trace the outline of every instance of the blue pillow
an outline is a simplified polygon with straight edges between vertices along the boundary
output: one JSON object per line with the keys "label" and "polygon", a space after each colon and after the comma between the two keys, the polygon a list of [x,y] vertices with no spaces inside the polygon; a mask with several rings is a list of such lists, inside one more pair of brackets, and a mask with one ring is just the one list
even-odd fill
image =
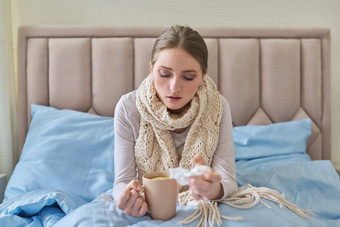
{"label": "blue pillow", "polygon": [[17,164],[8,184],[5,193],[5,200],[36,190],[47,189],[69,193],[89,201],[111,188],[114,180],[114,122],[112,117],[104,117],[86,113],[70,110],[60,110],[50,107],[32,104],[31,109],[32,119],[20,159],[19,163]]}
{"label": "blue pillow", "polygon": [[261,126],[257,125],[237,126],[233,128],[233,133],[235,156],[235,160],[253,159],[271,156],[299,153],[305,153],[307,141],[311,134],[311,120],[308,118],[301,120],[270,124]]}

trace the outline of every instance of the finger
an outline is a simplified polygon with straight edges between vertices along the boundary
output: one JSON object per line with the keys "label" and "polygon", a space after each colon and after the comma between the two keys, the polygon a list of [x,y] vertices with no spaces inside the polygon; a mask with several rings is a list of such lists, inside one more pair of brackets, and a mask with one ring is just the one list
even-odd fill
{"label": "finger", "polygon": [[[195,176],[197,177],[191,177],[189,180],[189,181],[193,186],[197,187],[199,186],[200,188],[207,187],[212,183],[213,183],[212,181],[204,178],[205,177],[199,176]],[[210,176],[209,178],[211,178]]]}
{"label": "finger", "polygon": [[132,189],[137,189],[139,184],[141,188],[141,186],[138,182],[138,181],[134,179],[127,184],[126,188],[123,192],[119,198],[117,202],[117,207],[122,210],[125,209],[127,201],[128,201],[130,197],[130,193]]}
{"label": "finger", "polygon": [[196,165],[206,165],[205,161],[202,155],[200,154],[196,154],[192,159],[192,160],[195,164]]}
{"label": "finger", "polygon": [[194,190],[196,189],[190,188],[189,190],[192,197],[196,200],[200,200],[201,198],[201,196]]}
{"label": "finger", "polygon": [[142,185],[135,179],[131,181],[130,181],[128,185],[127,184],[127,188],[130,188],[130,190],[134,189],[138,191],[144,191],[144,189]]}
{"label": "finger", "polygon": [[191,193],[191,194],[195,200],[208,200],[206,195],[205,194],[201,194],[201,193],[195,190],[192,192]]}
{"label": "finger", "polygon": [[132,210],[132,215],[136,217],[137,216],[139,215],[139,212],[143,202],[144,201],[142,197],[140,196],[135,200],[135,204],[134,202]]}
{"label": "finger", "polygon": [[195,193],[200,195],[202,196],[206,196],[208,194],[212,187],[212,184],[207,182],[198,182],[196,183],[195,183],[194,187]]}
{"label": "finger", "polygon": [[209,188],[209,183],[202,181],[204,180],[200,180],[193,178],[191,179],[190,180],[190,189],[192,196],[196,199],[201,199],[205,197],[209,192],[210,186]]}
{"label": "finger", "polygon": [[204,180],[212,182],[212,183],[221,182],[222,179],[220,174],[215,171],[211,172],[213,173],[203,172],[203,174],[202,175]]}
{"label": "finger", "polygon": [[139,210],[138,216],[141,217],[145,215],[148,210],[148,207],[146,201],[143,201],[143,202]]}
{"label": "finger", "polygon": [[125,209],[127,201],[128,201],[130,197],[131,189],[130,187],[127,187],[123,192],[119,198],[117,202],[117,206],[118,208],[123,210],[124,209]]}
{"label": "finger", "polygon": [[130,197],[126,203],[126,205],[124,209],[123,208],[124,213],[131,215],[132,215],[133,211],[133,206],[135,202],[139,195],[138,191],[132,190],[130,194]]}

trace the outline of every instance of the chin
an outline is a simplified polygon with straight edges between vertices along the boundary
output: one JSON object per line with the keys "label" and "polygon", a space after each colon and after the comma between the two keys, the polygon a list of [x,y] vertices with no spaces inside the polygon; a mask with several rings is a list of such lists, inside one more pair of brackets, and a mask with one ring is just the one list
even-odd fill
{"label": "chin", "polygon": [[182,112],[185,108],[185,106],[179,106],[181,107],[175,106],[177,107],[172,106],[172,107],[167,106],[167,107],[170,112],[178,114]]}
{"label": "chin", "polygon": [[174,106],[171,107],[167,106],[167,109],[171,111],[177,111],[181,109],[182,108],[172,107]]}

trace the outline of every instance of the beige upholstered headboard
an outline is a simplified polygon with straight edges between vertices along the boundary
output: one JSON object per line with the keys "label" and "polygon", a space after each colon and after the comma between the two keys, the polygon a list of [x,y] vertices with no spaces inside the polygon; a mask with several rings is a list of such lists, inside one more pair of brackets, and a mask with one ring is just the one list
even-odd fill
{"label": "beige upholstered headboard", "polygon": [[[234,125],[261,124],[287,121],[310,117],[313,123],[313,132],[308,143],[308,152],[312,159],[330,159],[330,124],[330,30],[325,28],[209,28],[193,27],[205,38],[209,52],[208,73],[217,84],[221,93],[229,100]],[[30,122],[30,104],[33,103],[94,113],[113,117],[115,106],[121,95],[137,88],[149,71],[149,61],[153,42],[166,27],[145,27],[131,28],[109,27],[21,27],[19,31],[18,67],[19,101],[19,144],[22,149]]]}

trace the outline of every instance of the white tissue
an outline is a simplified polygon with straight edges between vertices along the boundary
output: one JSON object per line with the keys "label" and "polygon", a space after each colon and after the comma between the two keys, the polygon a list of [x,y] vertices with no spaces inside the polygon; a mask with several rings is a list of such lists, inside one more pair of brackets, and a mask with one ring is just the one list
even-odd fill
{"label": "white tissue", "polygon": [[194,176],[200,176],[203,172],[207,172],[211,173],[211,168],[208,166],[204,165],[200,165],[195,167],[191,170],[187,170],[183,168],[180,167],[176,168],[171,168],[169,169],[170,177],[171,178],[176,180],[178,184],[182,186],[190,184],[189,183],[188,178]]}

